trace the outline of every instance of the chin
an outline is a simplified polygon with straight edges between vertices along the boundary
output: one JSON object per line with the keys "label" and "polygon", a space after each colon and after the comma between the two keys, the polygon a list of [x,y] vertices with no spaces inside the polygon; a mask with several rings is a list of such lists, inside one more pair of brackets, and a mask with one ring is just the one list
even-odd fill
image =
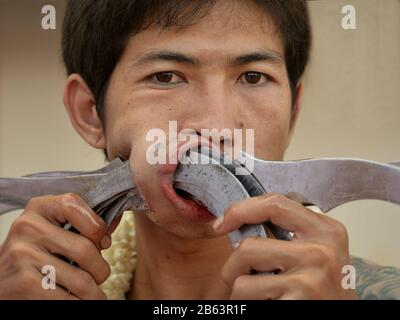
{"label": "chin", "polygon": [[189,219],[182,217],[181,213],[176,211],[173,207],[168,206],[168,205],[160,207],[157,204],[152,206],[154,209],[146,214],[148,219],[158,227],[171,234],[178,237],[186,239],[211,239],[219,236],[214,232],[213,226],[214,218],[210,221],[206,222],[199,222],[196,218],[195,220]]}

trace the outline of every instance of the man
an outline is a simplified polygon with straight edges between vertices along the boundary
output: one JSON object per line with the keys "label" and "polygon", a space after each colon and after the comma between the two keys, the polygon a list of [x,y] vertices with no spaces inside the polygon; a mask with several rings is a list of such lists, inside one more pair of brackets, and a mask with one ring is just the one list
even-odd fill
{"label": "man", "polygon": [[[290,141],[301,106],[302,87],[300,80],[308,60],[311,38],[306,1],[255,0],[165,1],[146,0],[114,1],[73,0],[68,3],[63,32],[63,55],[68,74],[64,102],[74,128],[93,147],[104,150],[109,160],[119,156],[130,161],[135,181],[150,207],[148,213],[135,213],[134,222],[137,260],[133,278],[125,297],[132,299],[357,299],[355,290],[342,287],[342,267],[350,263],[346,230],[340,222],[311,210],[279,194],[264,195],[239,202],[228,209],[223,220],[215,220],[192,202],[177,195],[172,187],[175,165],[150,165],[145,155],[152,142],[146,141],[146,134],[153,128],[168,130],[169,121],[177,121],[178,130],[189,128],[201,137],[201,129],[254,129],[255,157],[281,161]],[[110,267],[100,251],[111,246],[111,234],[118,222],[108,230],[103,221],[75,194],[32,198],[21,216],[16,220],[0,250],[0,298],[72,299],[101,299],[107,297],[99,286],[110,276]],[[247,238],[234,251],[226,235],[244,224],[265,222],[269,221],[295,234],[292,242]],[[55,266],[57,289],[44,291],[41,285],[43,264]],[[64,230],[61,226],[68,221],[81,233],[77,234]],[[277,275],[253,274],[252,270],[263,271],[280,271]],[[60,257],[75,261],[77,266],[71,265]]]}

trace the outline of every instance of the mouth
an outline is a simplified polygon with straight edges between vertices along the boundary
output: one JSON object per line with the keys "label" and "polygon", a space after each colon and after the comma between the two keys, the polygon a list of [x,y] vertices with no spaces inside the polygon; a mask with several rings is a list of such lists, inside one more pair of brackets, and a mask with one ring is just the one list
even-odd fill
{"label": "mouth", "polygon": [[[208,209],[205,205],[188,193],[180,189],[174,187],[173,180],[174,182],[174,174],[179,164],[175,165],[167,165],[161,172],[163,173],[161,178],[160,185],[162,192],[179,214],[190,221],[200,223],[206,223],[216,219],[216,218]],[[186,145],[178,151],[182,154],[190,151],[191,149],[199,147],[199,143],[195,145]]]}
{"label": "mouth", "polygon": [[168,183],[164,183],[161,188],[164,194],[180,215],[181,215],[185,218],[194,222],[202,223],[206,223],[211,221],[217,218],[198,200],[194,199],[191,195],[184,191],[179,189],[174,188],[172,184]]}

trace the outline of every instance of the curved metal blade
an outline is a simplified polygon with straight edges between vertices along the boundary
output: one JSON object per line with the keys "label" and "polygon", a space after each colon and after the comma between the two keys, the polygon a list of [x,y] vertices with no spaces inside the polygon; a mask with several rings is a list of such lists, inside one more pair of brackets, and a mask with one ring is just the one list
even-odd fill
{"label": "curved metal blade", "polygon": [[98,184],[93,187],[82,197],[85,202],[99,214],[107,224],[111,224],[115,217],[124,211],[129,209],[130,210],[143,211],[148,210],[147,204],[134,183],[131,169],[128,160],[120,166],[114,169]]}
{"label": "curved metal blade", "polygon": [[92,187],[101,181],[105,174],[96,174],[98,175],[55,177],[33,177],[11,178],[0,178],[0,214],[13,210],[24,208],[29,200],[34,197],[46,195],[54,195],[72,192],[82,195]]}
{"label": "curved metal blade", "polygon": [[[250,197],[247,191],[234,175],[227,169],[215,160],[192,150],[189,155],[186,155],[185,164],[180,164],[175,172],[174,187],[182,190],[190,194],[201,201],[212,213],[218,217],[223,215],[226,209],[233,203]],[[263,226],[259,225],[247,225],[229,234],[230,239],[233,246],[238,243],[245,237],[249,236],[266,238],[267,235]]]}
{"label": "curved metal blade", "polygon": [[[265,161],[252,157],[254,162],[254,169],[253,174],[268,193],[274,192],[283,194],[306,205],[315,205],[325,212],[347,202],[364,199],[376,199],[400,204],[400,168],[396,165],[358,159],[344,158],[313,159],[294,161]],[[245,154],[246,158],[252,156]]]}
{"label": "curved metal blade", "polygon": [[[0,214],[17,209],[24,208],[29,200],[34,197],[52,194],[55,195],[69,192],[73,192],[83,197],[92,209],[102,203],[102,208],[107,206],[106,203],[112,204],[116,196],[122,193],[126,193],[130,190],[135,189],[136,191],[135,195],[131,192],[129,194],[131,198],[135,196],[136,200],[134,208],[139,209],[145,208],[144,202],[140,196],[134,184],[131,171],[128,162],[123,163],[120,159],[114,159],[110,164],[105,167],[98,170],[85,172],[73,171],[47,172],[39,173],[19,178],[0,178]],[[124,200],[128,201],[128,197]]]}
{"label": "curved metal blade", "polygon": [[400,168],[400,162],[391,162],[393,163],[389,163],[389,165],[399,166]]}

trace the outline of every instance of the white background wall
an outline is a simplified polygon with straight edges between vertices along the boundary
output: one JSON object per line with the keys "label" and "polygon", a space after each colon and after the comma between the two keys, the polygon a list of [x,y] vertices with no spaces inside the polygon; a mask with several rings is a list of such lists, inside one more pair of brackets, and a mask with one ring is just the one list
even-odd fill
{"label": "white background wall", "polygon": [[[305,79],[305,92],[304,107],[293,142],[287,153],[287,159],[318,157],[358,157],[387,162],[400,160],[400,0],[330,0],[309,2],[314,30],[314,45],[311,64]],[[65,78],[60,55],[60,35],[64,1],[18,0],[0,0],[0,176],[16,176],[34,172],[53,170],[93,169],[104,165],[102,153],[92,149],[84,144],[72,128],[62,105],[62,94]],[[344,223],[349,230],[351,253],[385,264],[400,265],[400,243],[398,239],[400,223],[400,206],[376,201],[362,201],[345,205],[328,213]],[[57,31],[46,31],[41,28],[41,7],[46,4],[54,4],[57,10]],[[357,30],[343,30],[341,26],[341,9],[344,4],[353,4],[357,10]],[[0,217],[0,240],[4,237],[17,212]]]}

